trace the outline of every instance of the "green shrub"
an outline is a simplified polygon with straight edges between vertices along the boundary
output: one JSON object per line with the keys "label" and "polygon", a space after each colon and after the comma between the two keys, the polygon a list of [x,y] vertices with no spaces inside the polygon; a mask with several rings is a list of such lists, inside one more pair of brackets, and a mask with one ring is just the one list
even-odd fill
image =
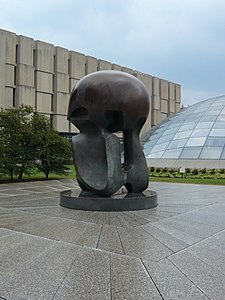
{"label": "green shrub", "polygon": [[198,175],[198,169],[193,169],[192,172],[193,175]]}
{"label": "green shrub", "polygon": [[152,168],[151,166],[149,170],[152,174],[155,170],[155,167],[152,166]]}
{"label": "green shrub", "polygon": [[208,173],[207,172],[206,168],[202,168],[204,169],[201,169],[201,173],[204,174]]}
{"label": "green shrub", "polygon": [[216,173],[215,169],[211,169],[210,172],[210,174],[215,174]]}

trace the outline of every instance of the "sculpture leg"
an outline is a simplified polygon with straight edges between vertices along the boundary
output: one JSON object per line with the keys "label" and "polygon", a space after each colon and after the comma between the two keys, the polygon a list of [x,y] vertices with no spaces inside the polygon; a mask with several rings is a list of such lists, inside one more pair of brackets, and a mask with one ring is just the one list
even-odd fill
{"label": "sculpture leg", "polygon": [[148,186],[149,179],[148,176],[148,171],[146,161],[140,144],[139,137],[139,132],[130,130],[126,130],[124,133],[124,169],[127,173],[127,177],[125,186],[129,192],[136,193],[140,193],[145,190]]}
{"label": "sculpture leg", "polygon": [[124,182],[124,175],[121,164],[120,153],[120,144],[119,140],[115,135],[99,131],[98,134],[86,134],[80,133],[73,138],[74,159],[78,182],[83,191],[90,191],[103,196],[110,196],[123,186]]}

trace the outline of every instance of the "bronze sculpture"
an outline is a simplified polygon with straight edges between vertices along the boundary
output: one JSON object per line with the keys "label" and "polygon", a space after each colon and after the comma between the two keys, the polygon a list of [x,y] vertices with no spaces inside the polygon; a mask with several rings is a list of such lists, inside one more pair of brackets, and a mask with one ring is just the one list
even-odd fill
{"label": "bronze sculpture", "polygon": [[[132,75],[123,72],[115,71],[99,71],[88,75],[82,78],[71,93],[68,110],[68,120],[74,124],[80,131],[72,140],[74,161],[76,172],[77,180],[83,192],[77,190],[73,196],[71,190],[61,192],[60,197],[60,205],[69,208],[89,210],[104,210],[108,211],[117,210],[131,210],[151,208],[157,206],[157,194],[149,190],[145,191],[149,184],[147,165],[139,140],[139,133],[147,118],[150,104],[148,94],[145,87],[142,82]],[[121,162],[121,150],[120,139],[115,133],[120,131],[123,133],[124,143],[124,163]],[[124,185],[128,192],[124,194],[117,195],[116,192]]]}
{"label": "bronze sculpture", "polygon": [[[112,71],[100,71],[86,76],[81,79],[71,94],[68,112],[68,120],[78,127],[81,132],[73,138],[73,144],[74,160],[77,173],[77,179],[80,186],[83,190],[90,191],[97,194],[105,196],[110,196],[124,185],[130,193],[140,193],[146,189],[148,185],[148,177],[146,161],[139,140],[139,133],[147,118],[149,110],[149,96],[142,82],[133,76],[124,72]],[[124,162],[121,166],[120,147],[119,139],[114,133],[122,130],[124,138]]]}

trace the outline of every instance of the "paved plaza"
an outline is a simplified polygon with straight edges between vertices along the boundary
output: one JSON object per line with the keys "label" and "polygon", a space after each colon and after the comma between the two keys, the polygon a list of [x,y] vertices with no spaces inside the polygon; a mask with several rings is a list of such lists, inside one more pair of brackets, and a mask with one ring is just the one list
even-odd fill
{"label": "paved plaza", "polygon": [[15,300],[74,300],[133,300],[188,299],[193,300],[204,299],[221,300],[225,299],[225,186],[214,186],[183,184],[151,183],[151,189],[157,191],[159,207],[149,210],[126,212],[94,212],[70,210],[59,206],[59,192],[69,188],[78,189],[76,182],[72,180],[54,180],[7,184],[0,184],[0,299]]}

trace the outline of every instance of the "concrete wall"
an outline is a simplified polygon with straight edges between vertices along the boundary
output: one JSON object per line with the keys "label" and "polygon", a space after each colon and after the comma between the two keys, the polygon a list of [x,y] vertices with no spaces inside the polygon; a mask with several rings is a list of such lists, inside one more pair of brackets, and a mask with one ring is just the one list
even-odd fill
{"label": "concrete wall", "polygon": [[157,124],[171,114],[180,110],[181,89],[180,85],[122,66],[73,51],[47,43],[40,41],[36,41],[31,38],[23,36],[19,36],[14,33],[0,29],[0,107],[4,108],[16,107],[22,104],[30,105],[38,112],[46,115],[52,118],[54,126],[59,132],[66,133],[76,133],[77,129],[67,121],[67,110],[70,93],[78,81],[84,76],[93,72],[104,70],[119,70],[134,75],[144,83],[148,91],[150,99],[150,113],[142,132],[145,133],[153,126]]}
{"label": "concrete wall", "polygon": [[188,159],[189,160],[181,159],[166,159],[146,158],[147,163],[148,167],[154,167],[165,168],[163,167],[172,168],[182,168],[180,167],[189,168],[195,168],[199,169],[203,168],[212,169],[216,168],[217,169],[225,168],[225,160],[220,160],[212,159],[214,160],[198,159],[194,160]]}

